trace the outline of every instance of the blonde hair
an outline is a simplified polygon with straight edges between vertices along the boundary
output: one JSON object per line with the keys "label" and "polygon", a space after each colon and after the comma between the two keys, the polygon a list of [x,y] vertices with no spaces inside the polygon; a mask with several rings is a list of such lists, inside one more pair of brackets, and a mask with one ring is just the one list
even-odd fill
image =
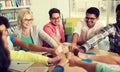
{"label": "blonde hair", "polygon": [[18,18],[17,22],[18,20],[18,28],[22,28],[22,22],[25,15],[30,14],[32,16],[32,20],[33,18],[32,12],[28,9],[21,9],[19,12]]}

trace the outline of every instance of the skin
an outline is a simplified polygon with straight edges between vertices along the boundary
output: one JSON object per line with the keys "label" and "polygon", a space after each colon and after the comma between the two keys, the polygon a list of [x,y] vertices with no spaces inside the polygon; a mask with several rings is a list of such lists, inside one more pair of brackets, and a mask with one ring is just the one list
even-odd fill
{"label": "skin", "polygon": [[23,33],[24,37],[26,37],[26,38],[30,36],[30,29],[32,26],[32,20],[33,22],[32,17],[30,14],[26,14],[23,18],[22,23],[22,35]]}
{"label": "skin", "polygon": [[6,25],[0,25],[0,29],[3,33],[2,37],[4,44],[5,48],[9,47],[8,46],[7,37],[8,32],[7,34],[7,30],[5,26]]}
{"label": "skin", "polygon": [[[87,13],[86,15],[86,19],[85,20],[87,24],[88,27],[91,28],[95,26],[93,25],[95,25],[99,18],[98,18],[93,14]],[[93,18],[93,20],[91,19],[89,18]]]}
{"label": "skin", "polygon": [[80,58],[79,58],[75,56],[70,59],[69,60],[69,66],[74,67],[74,66],[81,67],[82,67],[88,71],[86,72],[95,72],[96,70],[96,64],[92,63],[89,63],[81,62]]}
{"label": "skin", "polygon": [[50,19],[53,25],[57,26],[60,22],[60,14],[58,13],[53,13],[51,18]]}
{"label": "skin", "polygon": [[[30,14],[26,14],[23,18],[22,22],[23,22],[22,27],[24,29],[25,28],[25,29],[30,29],[32,25],[32,21],[34,21],[32,20],[32,16]],[[28,20],[25,20],[25,19],[28,19]],[[30,21],[28,21],[29,19]],[[30,19],[31,19],[31,20]]]}
{"label": "skin", "polygon": [[84,54],[79,52],[78,55],[79,58],[84,59],[89,59],[100,62],[111,64],[115,64],[120,65],[120,57],[116,56],[109,55],[97,56],[90,55]]}

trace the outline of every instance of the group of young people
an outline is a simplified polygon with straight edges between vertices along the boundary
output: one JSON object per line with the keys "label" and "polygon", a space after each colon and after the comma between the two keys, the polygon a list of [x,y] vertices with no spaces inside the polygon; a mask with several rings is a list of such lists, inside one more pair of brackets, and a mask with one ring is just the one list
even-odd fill
{"label": "group of young people", "polygon": [[[64,72],[64,64],[69,63],[70,66],[76,66],[85,68],[88,72],[113,72],[119,72],[120,70],[120,68],[111,68],[112,66],[105,64],[103,64],[106,63],[112,64],[116,64],[120,65],[120,59],[119,57],[109,56],[91,56],[84,54],[83,53],[87,51],[90,48],[92,48],[99,42],[107,36],[109,37],[110,45],[110,51],[113,52],[120,54],[119,34],[120,16],[120,3],[116,8],[116,21],[118,21],[114,24],[108,24],[107,26],[99,20],[99,13],[100,15],[99,9],[98,9],[95,7],[91,7],[86,11],[86,15],[85,19],[80,21],[75,28],[75,31],[74,31],[71,44],[69,45],[67,49],[62,49],[62,52],[66,53],[71,52],[72,52],[77,56],[69,58],[70,59],[64,59],[59,56],[60,52],[61,52],[59,48],[61,48],[63,47],[64,37],[64,30],[63,26],[60,22],[60,10],[56,8],[53,8],[49,10],[49,16],[50,22],[44,25],[43,29],[40,29],[40,27],[33,24],[33,20],[34,20],[32,13],[28,9],[24,9],[20,10],[18,18],[18,25],[14,32],[13,31],[13,36],[10,36],[10,38],[13,44],[20,47],[19,48],[20,51],[9,50],[8,47],[9,47],[8,44],[7,40],[8,34],[7,30],[9,27],[9,23],[6,17],[0,16],[0,44],[1,42],[0,49],[1,53],[0,60],[1,61],[0,66],[0,71],[5,72],[9,71],[8,67],[9,67],[11,59],[12,60],[18,60],[31,61],[45,63],[58,63],[53,70],[53,72],[58,72],[56,71],[63,72]],[[35,51],[46,52],[50,53],[55,57],[51,58],[41,55],[34,54],[30,52],[25,52],[28,51]],[[101,62],[105,62],[103,63],[96,63],[98,64],[92,63],[86,63],[81,61],[82,58],[88,58],[92,60],[100,61]],[[105,57],[107,59],[101,59]],[[109,58],[112,61],[108,61]]]}

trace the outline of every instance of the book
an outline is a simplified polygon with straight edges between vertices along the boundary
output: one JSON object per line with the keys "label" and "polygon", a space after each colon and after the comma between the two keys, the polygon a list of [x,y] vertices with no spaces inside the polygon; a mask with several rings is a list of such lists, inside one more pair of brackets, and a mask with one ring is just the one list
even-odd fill
{"label": "book", "polygon": [[5,8],[5,1],[0,1],[1,8]]}
{"label": "book", "polygon": [[16,4],[16,0],[11,0],[12,7],[17,7]]}
{"label": "book", "polygon": [[30,62],[22,61],[12,61],[10,67],[8,68],[15,70],[22,72],[23,72],[29,68],[34,62]]}
{"label": "book", "polygon": [[11,0],[5,0],[5,7],[12,7]]}

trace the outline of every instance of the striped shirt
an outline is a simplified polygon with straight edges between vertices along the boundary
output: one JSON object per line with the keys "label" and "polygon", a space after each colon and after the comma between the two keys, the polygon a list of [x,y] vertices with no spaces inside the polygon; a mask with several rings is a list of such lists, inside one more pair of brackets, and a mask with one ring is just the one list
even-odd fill
{"label": "striped shirt", "polygon": [[97,43],[101,41],[106,37],[108,36],[109,37],[110,47],[110,51],[113,52],[120,54],[120,28],[118,24],[109,24],[101,30],[94,36],[90,39],[86,41],[86,43],[81,46],[84,46],[86,49],[87,50],[92,47],[96,45]]}

